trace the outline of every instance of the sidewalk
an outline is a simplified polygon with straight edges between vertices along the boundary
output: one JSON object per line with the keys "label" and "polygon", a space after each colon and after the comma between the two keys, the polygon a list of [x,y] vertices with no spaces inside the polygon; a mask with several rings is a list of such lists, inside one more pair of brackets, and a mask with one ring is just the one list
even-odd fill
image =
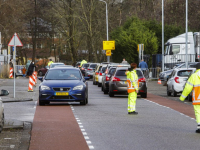
{"label": "sidewalk", "polygon": [[[33,92],[28,92],[28,90],[29,78],[21,77],[22,76],[15,78],[15,99],[14,96],[14,79],[0,79],[0,90],[4,89],[9,91],[9,95],[5,96],[0,96],[0,97],[4,103],[11,102],[15,102],[32,101],[37,101],[38,88],[37,88],[33,87]],[[37,80],[38,83],[35,85],[38,87],[40,82],[41,81]]]}

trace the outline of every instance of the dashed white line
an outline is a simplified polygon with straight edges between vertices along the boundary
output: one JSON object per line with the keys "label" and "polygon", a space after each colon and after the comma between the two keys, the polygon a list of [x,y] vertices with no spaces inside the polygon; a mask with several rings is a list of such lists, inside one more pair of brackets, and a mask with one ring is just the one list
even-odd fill
{"label": "dashed white line", "polygon": [[35,107],[36,109],[37,103],[37,101],[35,101],[34,109]]}

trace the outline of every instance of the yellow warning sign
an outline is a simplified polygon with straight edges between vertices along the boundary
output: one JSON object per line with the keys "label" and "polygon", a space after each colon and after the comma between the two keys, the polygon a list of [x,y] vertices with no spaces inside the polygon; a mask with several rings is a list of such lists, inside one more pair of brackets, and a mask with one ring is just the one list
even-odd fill
{"label": "yellow warning sign", "polygon": [[114,50],[115,48],[115,41],[103,41],[103,50]]}
{"label": "yellow warning sign", "polygon": [[111,56],[111,50],[106,50],[106,56]]}

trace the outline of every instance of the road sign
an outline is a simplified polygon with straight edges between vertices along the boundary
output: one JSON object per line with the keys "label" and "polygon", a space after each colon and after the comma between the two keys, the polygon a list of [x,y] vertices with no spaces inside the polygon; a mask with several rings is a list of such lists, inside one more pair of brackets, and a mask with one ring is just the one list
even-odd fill
{"label": "road sign", "polygon": [[18,33],[15,33],[9,43],[8,46],[23,46],[23,45],[17,34]]}
{"label": "road sign", "polygon": [[106,50],[106,56],[111,56],[111,50]]}
{"label": "road sign", "polygon": [[115,41],[103,41],[103,50],[114,50],[115,48]]}

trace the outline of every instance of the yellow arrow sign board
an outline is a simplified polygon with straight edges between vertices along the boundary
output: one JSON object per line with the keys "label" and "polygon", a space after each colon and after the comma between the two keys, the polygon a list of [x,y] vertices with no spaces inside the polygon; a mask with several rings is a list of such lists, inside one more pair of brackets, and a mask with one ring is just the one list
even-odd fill
{"label": "yellow arrow sign board", "polygon": [[103,41],[103,50],[114,50],[115,48],[115,41]]}
{"label": "yellow arrow sign board", "polygon": [[111,50],[106,50],[106,56],[111,56]]}

